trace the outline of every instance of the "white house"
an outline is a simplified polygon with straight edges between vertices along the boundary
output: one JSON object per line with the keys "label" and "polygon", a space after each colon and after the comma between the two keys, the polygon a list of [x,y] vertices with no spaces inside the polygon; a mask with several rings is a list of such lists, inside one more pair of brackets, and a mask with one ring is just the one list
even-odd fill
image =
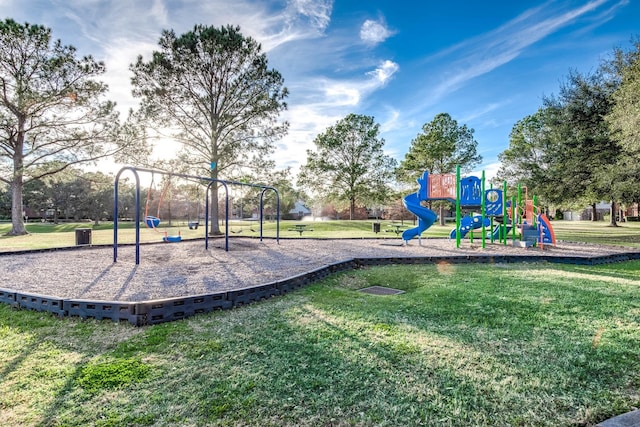
{"label": "white house", "polygon": [[289,211],[289,214],[294,217],[296,217],[301,220],[304,216],[311,215],[311,210],[306,207],[302,201],[296,201],[295,204],[294,208]]}

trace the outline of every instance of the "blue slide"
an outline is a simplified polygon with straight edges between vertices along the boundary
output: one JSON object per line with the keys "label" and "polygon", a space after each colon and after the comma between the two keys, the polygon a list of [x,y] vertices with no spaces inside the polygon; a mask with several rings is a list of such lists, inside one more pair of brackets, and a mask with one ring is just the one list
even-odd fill
{"label": "blue slide", "polygon": [[436,213],[420,204],[420,199],[417,192],[404,196],[403,203],[406,209],[418,217],[418,225],[419,226],[405,230],[402,234],[403,241],[408,241],[417,236],[418,236],[432,225],[436,221],[437,217]]}
{"label": "blue slide", "polygon": [[[482,227],[482,216],[478,215],[474,215],[473,217],[467,216],[461,218],[460,226],[461,232],[460,232],[462,239],[467,235],[467,233],[473,229],[478,229]],[[452,239],[456,238],[456,229],[454,228],[450,234],[450,238]],[[490,219],[487,217],[485,217],[484,226],[486,227],[490,226]]]}
{"label": "blue slide", "polygon": [[[495,240],[499,240],[500,238],[502,224],[498,224],[494,229],[492,233],[493,233],[493,239]],[[508,224],[506,225],[506,229],[505,231],[507,235],[511,231],[512,227],[510,224]]]}

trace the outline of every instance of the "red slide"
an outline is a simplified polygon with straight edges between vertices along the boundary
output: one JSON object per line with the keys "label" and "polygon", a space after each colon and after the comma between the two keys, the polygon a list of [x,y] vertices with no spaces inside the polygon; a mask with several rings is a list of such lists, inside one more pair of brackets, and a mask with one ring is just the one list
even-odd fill
{"label": "red slide", "polygon": [[539,214],[538,217],[538,225],[542,232],[542,238],[543,243],[550,243],[554,245],[556,244],[556,240],[553,228],[549,219],[545,214]]}

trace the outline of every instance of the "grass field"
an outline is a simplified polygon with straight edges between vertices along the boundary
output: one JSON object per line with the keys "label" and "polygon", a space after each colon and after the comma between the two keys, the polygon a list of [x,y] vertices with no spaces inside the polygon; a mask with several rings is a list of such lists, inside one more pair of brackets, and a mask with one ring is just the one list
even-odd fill
{"label": "grass field", "polygon": [[[577,266],[549,264],[384,266],[340,273],[295,293],[229,311],[200,315],[181,321],[139,328],[105,321],[61,319],[42,313],[17,310],[0,303],[0,426],[241,426],[396,426],[403,425],[462,426],[588,426],[640,406],[640,261],[598,266]],[[626,224],[618,229],[591,223],[553,222],[559,239],[640,247],[640,224]],[[29,236],[1,239],[0,245],[7,248],[14,239],[30,239],[29,247],[56,242],[69,234],[72,246],[76,225],[54,226],[34,224]],[[312,236],[374,237],[370,222],[312,223]],[[406,293],[393,296],[367,295],[357,290],[373,285],[394,287]],[[93,229],[94,236],[113,233],[107,224]],[[446,236],[451,227],[432,227],[433,236]],[[253,225],[238,222],[235,234],[246,233]],[[382,235],[397,239],[392,231]]]}
{"label": "grass field", "polygon": [[[233,310],[201,315],[182,321],[139,328],[103,321],[60,319],[41,313],[15,310],[0,304],[0,426],[195,426],[199,425],[310,426],[486,425],[535,426],[591,425],[640,405],[640,302],[638,296],[639,261],[594,267],[529,264],[501,266],[455,265],[387,266],[342,273],[292,294]],[[356,290],[371,285],[393,286],[406,292],[395,296],[366,295]]]}
{"label": "grass field", "polygon": [[[4,236],[10,229],[10,223],[0,223],[0,251],[75,246],[75,228],[92,228],[92,244],[113,244],[113,223],[104,223],[97,226],[87,222],[81,223],[48,224],[32,223],[26,225],[30,235],[12,237]],[[381,232],[376,234],[372,230],[372,221],[319,221],[315,222],[284,221],[280,222],[280,237],[287,238],[301,237],[299,233],[291,230],[295,224],[304,224],[313,231],[303,231],[303,238],[401,238],[394,231],[396,225],[401,225],[401,229],[415,226],[411,221],[400,222],[381,221]],[[609,227],[604,222],[572,221],[554,221],[553,226],[558,240],[640,247],[640,222],[623,223],[618,227]],[[161,241],[164,230],[170,235],[180,234],[184,239],[204,238],[204,226],[191,231],[186,224],[177,222],[170,227],[161,226],[156,230],[141,226],[141,242]],[[229,223],[230,236],[259,236],[259,223],[252,221],[233,221]],[[118,242],[123,243],[131,243],[135,241],[134,224],[125,222],[119,224]],[[422,235],[427,238],[447,238],[454,225],[450,224],[445,226],[433,225]],[[264,237],[276,237],[276,222],[266,222],[263,226]]]}

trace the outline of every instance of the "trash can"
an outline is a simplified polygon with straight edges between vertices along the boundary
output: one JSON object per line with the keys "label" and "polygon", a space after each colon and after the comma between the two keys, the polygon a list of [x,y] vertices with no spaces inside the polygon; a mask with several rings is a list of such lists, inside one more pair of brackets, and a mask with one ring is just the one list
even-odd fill
{"label": "trash can", "polygon": [[375,233],[379,233],[381,230],[381,224],[379,223],[374,222],[373,224],[372,222],[372,231]]}
{"label": "trash can", "polygon": [[77,228],[79,229],[75,229],[76,245],[90,245],[91,243],[91,235],[92,229],[88,228]]}

